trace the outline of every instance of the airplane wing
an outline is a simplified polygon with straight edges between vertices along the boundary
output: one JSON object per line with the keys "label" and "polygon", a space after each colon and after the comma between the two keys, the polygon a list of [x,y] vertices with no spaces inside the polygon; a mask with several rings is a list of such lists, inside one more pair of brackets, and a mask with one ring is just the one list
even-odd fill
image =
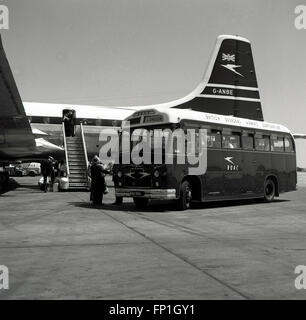
{"label": "airplane wing", "polygon": [[293,137],[296,139],[306,139],[306,134],[302,134],[296,133],[297,134],[293,134]]}
{"label": "airplane wing", "polygon": [[12,151],[18,152],[28,150],[35,148],[35,138],[33,134],[29,123],[14,79],[2,44],[1,35],[0,37],[0,162],[4,160],[8,160]]}

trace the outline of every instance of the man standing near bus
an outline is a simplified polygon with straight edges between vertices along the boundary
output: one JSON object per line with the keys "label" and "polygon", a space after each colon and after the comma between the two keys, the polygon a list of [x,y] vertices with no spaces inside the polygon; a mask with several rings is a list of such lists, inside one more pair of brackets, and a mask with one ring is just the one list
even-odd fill
{"label": "man standing near bus", "polygon": [[43,185],[43,189],[46,194],[48,186],[48,180],[47,182],[49,175],[51,178],[51,183],[53,186],[54,180],[54,168],[53,166],[54,158],[50,156],[49,155],[48,159],[42,161],[41,164],[41,172],[43,176],[44,180]]}

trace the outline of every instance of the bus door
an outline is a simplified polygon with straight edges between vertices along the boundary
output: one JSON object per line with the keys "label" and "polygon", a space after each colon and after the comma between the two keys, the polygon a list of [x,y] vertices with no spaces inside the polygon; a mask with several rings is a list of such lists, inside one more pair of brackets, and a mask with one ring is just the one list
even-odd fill
{"label": "bus door", "polygon": [[284,141],[284,137],[281,135],[276,134],[272,134],[271,137],[271,165],[275,172],[276,172],[278,179],[279,189],[280,193],[286,189],[286,182],[287,178],[286,173],[286,159],[284,154],[285,148]]}
{"label": "bus door", "polygon": [[258,194],[263,194],[263,190],[265,177],[267,172],[271,172],[272,168],[271,163],[271,151],[270,136],[268,132],[256,132],[255,137],[255,142],[256,158],[254,164],[255,169],[256,173],[254,181],[255,186],[255,192]]}
{"label": "bus door", "polygon": [[222,137],[223,159],[222,157],[223,165],[223,171],[224,187],[225,195],[230,195],[241,194],[243,191],[243,166],[242,162],[241,139],[241,133],[228,130],[229,129],[224,129],[222,133]]}
{"label": "bus door", "polygon": [[255,131],[244,130],[242,134],[242,143],[243,169],[242,167],[243,173],[243,190],[246,194],[250,193],[251,194],[255,192],[255,186],[257,167],[257,155],[255,151]]}
{"label": "bus door", "polygon": [[223,156],[221,136],[221,130],[207,129],[207,170],[205,176],[205,188],[204,192],[205,192],[204,196],[208,198],[213,199],[214,197],[223,196],[224,192],[223,169]]}

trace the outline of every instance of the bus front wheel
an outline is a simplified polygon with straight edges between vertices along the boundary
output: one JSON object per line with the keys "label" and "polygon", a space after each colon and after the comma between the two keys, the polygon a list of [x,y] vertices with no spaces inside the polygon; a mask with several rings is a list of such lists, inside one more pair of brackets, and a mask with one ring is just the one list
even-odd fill
{"label": "bus front wheel", "polygon": [[186,210],[190,208],[191,204],[192,196],[192,192],[190,183],[188,181],[184,181],[181,185],[179,203],[178,201],[178,206],[180,210]]}
{"label": "bus front wheel", "polygon": [[135,205],[137,209],[144,209],[147,207],[148,203],[148,200],[150,199],[144,198],[138,198],[134,197],[133,200]]}
{"label": "bus front wheel", "polygon": [[276,193],[276,189],[275,182],[270,178],[269,178],[265,181],[264,190],[264,201],[267,202],[272,202],[274,199]]}

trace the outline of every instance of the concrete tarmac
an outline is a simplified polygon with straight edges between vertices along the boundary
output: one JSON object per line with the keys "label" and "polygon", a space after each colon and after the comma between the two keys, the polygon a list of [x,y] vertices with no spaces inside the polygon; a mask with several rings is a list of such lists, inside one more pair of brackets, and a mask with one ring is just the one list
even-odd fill
{"label": "concrete tarmac", "polygon": [[6,265],[9,269],[10,290],[0,290],[0,299],[306,299],[306,290],[296,290],[294,283],[297,276],[294,272],[296,265],[306,265],[306,174],[299,174],[299,191],[283,194],[273,203],[267,204],[256,201],[238,201],[198,205],[186,212],[176,211],[172,203],[152,203],[146,211],[137,211],[131,201],[127,200],[122,207],[110,206],[114,200],[113,189],[105,198],[105,205],[99,208],[92,207],[89,203],[89,194],[85,192],[43,193],[37,187],[38,178],[16,178],[19,187],[0,195],[0,265]]}

